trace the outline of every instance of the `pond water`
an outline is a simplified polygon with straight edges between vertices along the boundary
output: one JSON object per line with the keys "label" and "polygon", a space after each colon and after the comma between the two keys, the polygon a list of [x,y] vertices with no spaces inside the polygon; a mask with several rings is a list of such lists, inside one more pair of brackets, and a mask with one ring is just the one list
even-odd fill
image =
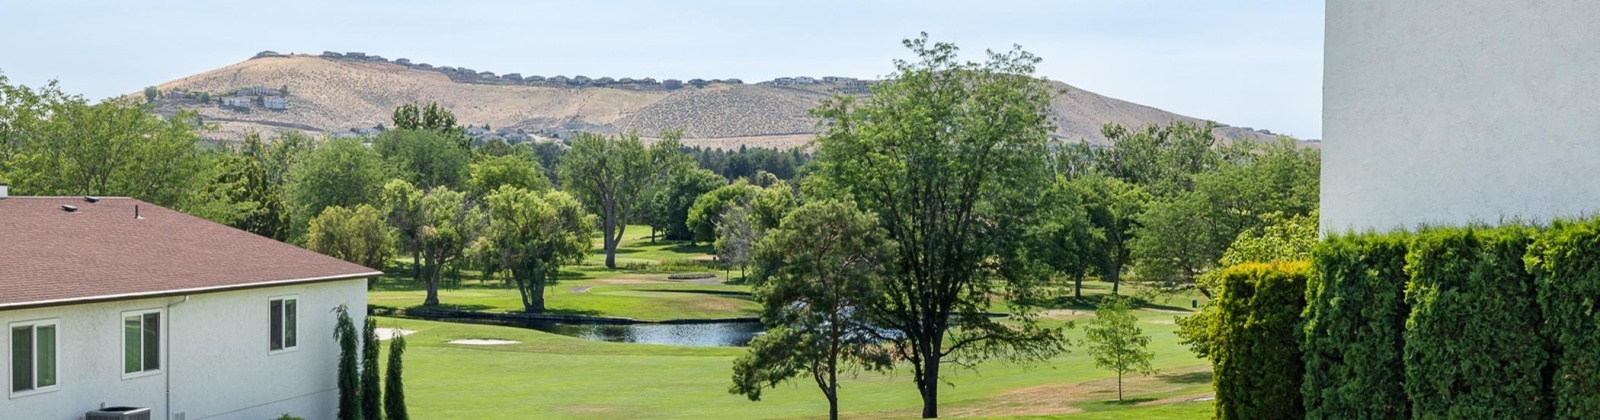
{"label": "pond water", "polygon": [[573,323],[533,320],[469,319],[431,318],[441,321],[489,324],[525,328],[585,339],[610,342],[694,346],[733,347],[747,345],[754,337],[763,332],[760,322],[726,322],[683,324],[605,324]]}
{"label": "pond water", "polygon": [[746,345],[757,335],[764,331],[759,322],[731,322],[684,324],[631,324],[617,325],[595,324],[576,324],[541,321],[521,321],[519,326],[557,334],[593,340],[612,342],[693,346],[718,346],[725,347]]}

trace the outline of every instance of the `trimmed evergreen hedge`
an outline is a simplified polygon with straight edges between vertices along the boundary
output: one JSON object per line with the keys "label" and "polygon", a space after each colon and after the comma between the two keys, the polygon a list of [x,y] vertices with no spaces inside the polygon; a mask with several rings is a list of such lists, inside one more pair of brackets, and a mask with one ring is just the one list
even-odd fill
{"label": "trimmed evergreen hedge", "polygon": [[1300,317],[1305,308],[1306,285],[1310,270],[1306,262],[1297,263],[1245,264],[1226,269],[1219,275],[1222,292],[1217,303],[1218,312],[1211,328],[1213,339],[1210,355],[1214,366],[1213,376],[1216,395],[1216,416],[1220,419],[1292,419],[1304,417],[1301,386],[1305,364],[1299,347]]}
{"label": "trimmed evergreen hedge", "polygon": [[1538,301],[1542,311],[1543,332],[1551,345],[1552,373],[1550,383],[1554,418],[1592,418],[1600,413],[1600,220],[1592,219],[1587,221],[1555,224],[1538,238],[1528,252],[1526,260],[1527,269],[1535,276],[1538,286]]}
{"label": "trimmed evergreen hedge", "polygon": [[1442,229],[1421,233],[1413,240],[1405,269],[1410,276],[1405,298],[1411,309],[1405,334],[1405,386],[1415,418],[1543,418],[1550,407],[1544,377],[1548,355],[1539,332],[1541,314],[1536,301],[1534,277],[1526,270],[1523,258],[1531,241],[1531,228],[1507,227],[1494,229],[1476,228]]}
{"label": "trimmed evergreen hedge", "polygon": [[1329,236],[1313,252],[1313,274],[1307,287],[1303,349],[1305,368],[1303,394],[1306,417],[1313,419],[1404,419],[1410,417],[1410,405],[1404,387],[1404,329],[1409,310],[1404,295],[1408,277],[1405,272],[1408,237],[1400,234],[1378,235]]}

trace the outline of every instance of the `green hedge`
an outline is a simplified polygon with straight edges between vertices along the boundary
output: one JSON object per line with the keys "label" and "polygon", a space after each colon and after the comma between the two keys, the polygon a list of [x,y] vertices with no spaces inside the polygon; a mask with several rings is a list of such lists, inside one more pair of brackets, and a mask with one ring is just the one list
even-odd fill
{"label": "green hedge", "polygon": [[1410,417],[1410,405],[1404,389],[1404,331],[1408,308],[1405,303],[1407,236],[1398,234],[1382,235],[1367,234],[1328,237],[1313,252],[1313,275],[1307,287],[1303,349],[1305,358],[1304,401],[1307,419],[1404,419]]}
{"label": "green hedge", "polygon": [[1552,375],[1550,381],[1555,418],[1592,418],[1600,412],[1600,219],[1573,223],[1557,223],[1539,237],[1529,251],[1526,260],[1527,268],[1537,279],[1539,304],[1542,310],[1543,332],[1551,344]]}
{"label": "green hedge", "polygon": [[1530,228],[1508,227],[1495,229],[1471,228],[1433,230],[1417,235],[1411,246],[1406,269],[1411,278],[1405,294],[1411,309],[1405,334],[1405,386],[1415,418],[1539,418],[1548,414],[1549,400],[1543,378],[1548,355],[1539,332],[1540,311],[1537,304],[1533,276],[1526,271],[1523,259],[1530,242]]}
{"label": "green hedge", "polygon": [[1217,303],[1217,314],[1212,324],[1213,340],[1210,354],[1214,368],[1213,375],[1216,394],[1216,416],[1220,419],[1293,419],[1305,416],[1300,392],[1305,364],[1299,347],[1300,317],[1305,307],[1305,289],[1310,270],[1308,263],[1246,264],[1228,268],[1219,275],[1222,292]]}

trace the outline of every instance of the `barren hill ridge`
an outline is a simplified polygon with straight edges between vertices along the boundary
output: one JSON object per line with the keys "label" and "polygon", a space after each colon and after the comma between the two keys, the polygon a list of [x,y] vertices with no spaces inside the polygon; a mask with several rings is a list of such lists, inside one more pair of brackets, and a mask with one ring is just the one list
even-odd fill
{"label": "barren hill ridge", "polygon": [[[167,114],[178,108],[196,109],[206,121],[217,123],[223,128],[212,136],[228,140],[249,129],[264,132],[295,130],[324,134],[350,133],[387,123],[393,108],[406,103],[438,102],[453,111],[461,123],[482,126],[523,139],[542,134],[582,130],[612,133],[635,131],[648,136],[666,129],[684,129],[685,144],[718,147],[792,147],[811,139],[818,125],[806,112],[833,93],[861,94],[870,82],[846,78],[787,78],[751,84],[735,79],[689,81],[573,76],[526,76],[431,65],[358,53],[325,53],[321,55],[262,53],[251,59],[156,86],[158,109]],[[1104,142],[1099,128],[1108,121],[1130,126],[1177,121],[1200,122],[1196,119],[1054,83],[1066,91],[1055,99],[1057,139]],[[1273,139],[1271,132],[1237,127],[1218,127],[1220,139]]]}

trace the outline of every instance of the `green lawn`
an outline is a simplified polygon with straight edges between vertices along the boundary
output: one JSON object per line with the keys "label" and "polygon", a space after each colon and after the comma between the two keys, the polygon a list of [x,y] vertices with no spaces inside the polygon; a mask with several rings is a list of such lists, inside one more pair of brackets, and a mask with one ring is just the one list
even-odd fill
{"label": "green lawn", "polygon": [[[760,306],[748,298],[749,287],[741,285],[701,284],[667,279],[667,274],[635,273],[619,273],[608,277],[567,280],[546,287],[548,313],[576,315],[622,317],[654,321],[673,319],[696,319],[757,316]],[[477,285],[468,281],[464,287],[440,290],[441,304],[468,310],[519,312],[523,310],[519,291],[509,287]],[[426,292],[415,287],[397,290],[376,290],[368,293],[369,304],[394,307],[409,307],[421,305]]]}
{"label": "green lawn", "polygon": [[[772,389],[760,403],[727,393],[732,360],[745,349],[622,344],[584,340],[518,328],[379,318],[379,326],[418,330],[408,338],[406,378],[409,407],[418,418],[766,418],[815,417],[826,412],[825,401],[808,381]],[[941,410],[945,417],[1026,418],[1039,415],[1057,415],[1049,418],[1207,418],[1211,404],[1186,402],[1210,392],[1209,367],[1177,344],[1170,310],[1138,310],[1143,328],[1152,336],[1159,375],[1129,378],[1126,384],[1128,403],[1116,404],[1114,374],[1096,369],[1081,347],[1035,367],[988,361],[977,371],[951,369],[947,378],[956,385],[943,388]],[[919,401],[907,371],[888,375],[866,373],[844,384],[841,407],[852,418],[904,418],[918,415]],[[1046,314],[1045,322],[1053,326],[1086,319],[1092,314],[1063,309]],[[451,345],[447,341],[465,338],[492,338],[516,340],[522,344],[499,346]],[[1081,328],[1067,334],[1077,340],[1082,337]]]}

